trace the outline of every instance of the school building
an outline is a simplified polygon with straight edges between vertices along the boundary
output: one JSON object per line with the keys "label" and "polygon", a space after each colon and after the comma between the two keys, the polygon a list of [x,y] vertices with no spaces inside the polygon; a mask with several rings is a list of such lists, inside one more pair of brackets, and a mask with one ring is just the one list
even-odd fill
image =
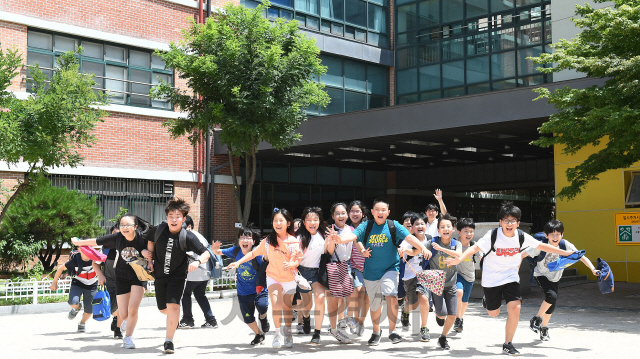
{"label": "school building", "polygon": [[[640,282],[640,246],[618,245],[615,213],[639,211],[640,199],[628,194],[640,193],[640,180],[633,190],[639,167],[610,171],[591,183],[576,200],[555,202],[554,193],[566,183],[565,169],[585,159],[592,149],[575,156],[564,156],[559,148],[539,148],[529,144],[538,137],[537,129],[555,110],[543,100],[534,101],[533,87],[585,87],[604,82],[568,72],[551,75],[541,74],[527,57],[550,51],[549,44],[578,33],[570,19],[578,0],[272,0],[266,18],[297,19],[301,30],[315,39],[328,72],[321,78],[332,101],[326,109],[309,109],[310,119],[301,125],[302,141],[282,152],[263,144],[258,154],[260,171],[253,188],[251,221],[268,231],[271,211],[275,206],[289,208],[295,216],[307,205],[319,205],[327,212],[332,202],[359,199],[369,203],[378,196],[390,198],[392,217],[397,219],[407,210],[421,210],[433,200],[433,189],[441,187],[448,210],[458,217],[472,216],[477,222],[495,222],[500,202],[510,199],[523,209],[523,219],[537,232],[553,215],[565,223],[567,238],[586,251],[590,259],[603,258],[612,266],[617,280]],[[152,52],[167,49],[170,42],[180,40],[180,30],[192,19],[199,21],[229,1],[221,0],[131,0],[112,3],[94,0],[19,1],[0,0],[0,39],[2,48],[18,47],[26,64],[9,89],[19,97],[27,97],[28,66],[37,63],[43,68],[54,69],[56,55],[82,44],[81,71],[95,74],[99,86],[112,94],[107,110],[111,114],[97,127],[98,143],[84,153],[86,159],[82,167],[52,169],[52,183],[96,195],[106,218],[112,218],[121,206],[157,224],[164,216],[163,207],[169,197],[180,196],[192,202],[192,215],[200,232],[214,239],[229,240],[235,237],[236,212],[231,175],[225,150],[214,134],[208,145],[192,147],[186,138],[172,140],[162,125],[165,120],[182,116],[170,103],[150,99],[147,92],[160,78],[182,88],[186,85]],[[23,177],[26,166],[9,167],[0,163],[0,179],[10,186]],[[253,8],[259,3],[252,0],[232,0]],[[581,275],[589,272],[578,266]],[[239,174],[244,164],[237,163]]]}

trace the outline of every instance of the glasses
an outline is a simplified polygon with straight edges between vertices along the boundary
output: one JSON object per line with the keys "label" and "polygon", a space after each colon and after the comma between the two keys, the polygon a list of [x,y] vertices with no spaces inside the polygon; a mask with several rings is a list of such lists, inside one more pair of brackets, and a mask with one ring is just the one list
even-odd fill
{"label": "glasses", "polygon": [[501,221],[506,224],[516,224],[520,221],[516,220],[508,220],[502,219]]}
{"label": "glasses", "polygon": [[333,214],[336,216],[347,216],[347,213],[345,212],[337,212]]}
{"label": "glasses", "polygon": [[351,211],[348,213],[353,214],[361,214],[362,212],[358,210],[354,211]]}
{"label": "glasses", "polygon": [[177,221],[183,218],[184,217],[167,217],[167,221]]}
{"label": "glasses", "polygon": [[242,236],[238,239],[241,241],[253,241],[253,238],[249,236]]}
{"label": "glasses", "polygon": [[118,227],[121,228],[126,229],[135,227],[135,225],[133,224],[126,224],[122,225],[122,224]]}

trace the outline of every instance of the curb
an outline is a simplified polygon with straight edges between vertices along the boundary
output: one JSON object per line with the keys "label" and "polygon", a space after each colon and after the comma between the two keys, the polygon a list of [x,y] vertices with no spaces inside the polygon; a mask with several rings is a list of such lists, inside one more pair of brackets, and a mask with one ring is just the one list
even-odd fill
{"label": "curb", "polygon": [[[41,314],[65,312],[69,310],[69,305],[65,302],[61,302],[59,303],[36,304],[5,306],[0,306],[0,316],[22,314]],[[208,293],[206,295],[209,300],[223,300],[233,298],[237,296],[237,291],[233,289],[231,290],[227,290]],[[142,299],[140,306],[143,307],[156,305],[155,297],[146,297]],[[192,298],[192,302],[196,300]]]}

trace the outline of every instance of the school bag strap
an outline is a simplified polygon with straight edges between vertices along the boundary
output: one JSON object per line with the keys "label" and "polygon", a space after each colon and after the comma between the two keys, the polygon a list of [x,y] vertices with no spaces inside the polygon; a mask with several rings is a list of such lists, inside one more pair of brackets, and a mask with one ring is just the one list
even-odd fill
{"label": "school bag strap", "polygon": [[[396,230],[394,221],[392,220],[387,219],[386,221],[393,243],[396,248],[398,248],[400,244],[400,241],[397,241],[396,236]],[[375,222],[374,220],[369,220],[367,223],[366,231],[365,232],[365,236],[364,247],[366,248],[368,244],[368,242],[369,236]]]}
{"label": "school bag strap", "polygon": [[[436,243],[440,244],[441,242],[441,237],[439,236],[432,238],[432,244],[434,243]],[[452,237],[450,245],[453,249],[454,250],[457,245],[457,241],[453,238]],[[430,248],[433,258],[437,253],[438,251],[433,248],[433,245],[430,246],[432,247]]]}
{"label": "school bag strap", "polygon": [[[533,259],[533,264],[534,268],[540,261],[544,260],[545,256],[546,256],[547,252],[541,250],[539,255],[538,255],[534,258]],[[567,249],[566,244],[564,239],[561,239],[559,245],[560,249],[565,250]],[[548,244],[549,240],[545,237],[540,242],[544,244]]]}

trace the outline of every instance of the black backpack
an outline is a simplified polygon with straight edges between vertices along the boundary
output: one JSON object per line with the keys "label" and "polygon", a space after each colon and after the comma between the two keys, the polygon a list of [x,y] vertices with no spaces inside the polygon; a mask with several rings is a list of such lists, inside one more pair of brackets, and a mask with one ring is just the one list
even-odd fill
{"label": "black backpack", "polygon": [[[541,251],[539,255],[533,258],[527,258],[534,268],[537,264],[539,262],[543,260],[547,253],[548,252],[542,251]],[[543,235],[540,239],[540,236],[535,236],[534,234],[534,238],[542,243],[547,244],[549,243],[549,240],[544,236]],[[567,250],[566,244],[564,239],[561,239],[559,245],[560,249],[565,250]]]}
{"label": "black backpack", "polygon": [[[187,252],[187,248],[186,241],[187,233],[186,226],[183,224],[179,234],[179,245],[182,251]],[[168,228],[168,224],[166,220],[162,222],[157,226],[156,225],[154,236],[154,243],[157,243],[158,240],[164,231],[164,230]]]}
{"label": "black backpack", "polygon": [[[258,262],[257,258],[253,258],[252,262],[252,266],[256,272],[257,273],[258,273],[260,269],[260,265]],[[235,247],[232,254],[233,254],[233,260],[236,261],[237,254],[240,252],[240,247]],[[253,250],[255,247],[252,248],[252,249]],[[263,260],[264,262],[264,257]]]}
{"label": "black backpack", "polygon": [[[387,219],[386,222],[388,226],[392,239],[394,245],[397,249],[399,246],[401,241],[397,241],[396,236],[396,230],[395,225],[393,220]],[[372,231],[373,225],[376,222],[373,220],[369,220],[367,224],[366,230],[365,233],[365,241],[364,245],[365,249],[367,248],[370,232]]]}
{"label": "black backpack", "polygon": [[[495,245],[497,238],[497,232],[499,228],[494,228],[491,233],[491,246],[490,250],[486,253],[485,254],[480,261],[480,269],[483,269],[483,264],[484,260],[491,252],[495,252]],[[524,243],[525,237],[524,238],[524,233],[522,230],[518,229],[517,231],[519,239],[519,249],[521,253],[522,251],[522,247]]]}

